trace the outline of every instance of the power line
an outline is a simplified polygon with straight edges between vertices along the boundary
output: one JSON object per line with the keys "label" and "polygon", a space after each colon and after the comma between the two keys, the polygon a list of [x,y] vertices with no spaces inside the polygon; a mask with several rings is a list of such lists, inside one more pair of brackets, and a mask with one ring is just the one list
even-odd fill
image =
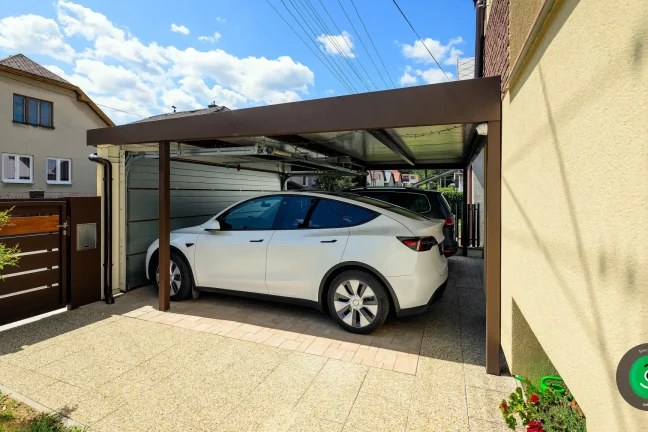
{"label": "power line", "polygon": [[[280,0],[286,9],[297,23],[300,27],[304,33],[311,41],[317,50],[320,50],[316,42],[315,42],[317,37],[315,33],[305,20],[304,22],[309,29],[314,38],[315,39],[311,40],[306,30],[299,19],[293,14],[292,10],[289,9],[284,0]],[[351,92],[356,93],[358,92],[354,85],[348,79],[336,63],[331,61],[328,57],[322,54],[323,58],[327,61],[331,68],[335,69],[338,74],[340,80],[347,79],[345,81],[348,85],[348,87],[352,89]],[[293,6],[294,7],[292,0],[289,0]],[[301,16],[300,12],[297,10],[298,14]]]}
{"label": "power line", "polygon": [[[392,87],[395,88],[395,85],[381,57],[379,52],[376,47],[370,34],[368,31],[354,2],[354,0],[350,0],[352,5],[355,10],[357,15],[373,47],[376,52],[381,63],[388,77],[392,84]],[[387,86],[386,82],[385,85]]]}
{"label": "power line", "polygon": [[441,66],[435,57],[431,52],[426,45],[423,40],[413,26],[400,7],[396,1],[397,0],[392,0],[395,5],[398,9],[401,14],[423,45],[432,58],[444,75],[448,81],[452,81],[450,79]]}
{"label": "power line", "polygon": [[[337,64],[341,64],[340,70],[344,69],[344,61],[346,61],[347,65],[358,78],[363,86],[369,91],[370,91],[366,83],[349,62],[349,61],[344,55],[341,49],[335,40],[322,26],[304,3],[300,0],[294,0],[301,5],[301,8],[305,11],[304,15],[300,14],[305,23],[306,21],[307,23],[305,15],[308,15],[314,24],[314,27],[319,27],[320,30],[324,32],[323,36],[329,39],[335,50],[339,53],[342,58],[342,60],[335,58],[335,56],[331,56],[331,61]],[[323,44],[319,36],[315,35],[313,31],[315,40]],[[347,80],[351,81],[350,76],[344,76]],[[294,5],[296,10],[298,8]],[[313,28],[309,26],[309,28]]]}
{"label": "power line", "polygon": [[[343,36],[343,32],[341,31],[333,17],[331,15],[326,7],[322,1],[323,0],[318,0],[320,4],[339,33]],[[359,58],[358,59],[356,55],[358,62],[365,73],[369,78],[371,82],[371,78],[368,72],[367,72]],[[353,49],[350,44],[346,37],[342,37],[350,51],[353,53]]]}
{"label": "power line", "polygon": [[318,55],[317,52],[312,49],[309,45],[302,37],[291,25],[283,16],[272,4],[269,0],[265,0],[270,6],[277,14],[296,35],[313,54],[334,77],[346,88],[349,93],[356,93],[342,80],[340,78]]}
{"label": "power line", "polygon": [[338,0],[338,2],[351,26],[357,37],[375,68],[378,74],[383,81],[386,87],[388,87],[388,86],[382,75],[379,70],[374,61],[373,58],[366,47],[362,39],[356,29],[352,21],[346,11],[341,1],[342,0]]}
{"label": "power line", "polygon": [[[345,54],[342,48],[333,35],[328,26],[324,21],[317,10],[312,4],[310,0],[304,0],[305,4],[312,10],[313,14],[308,12],[311,17],[318,23],[320,28],[331,42],[336,50],[340,55],[352,71],[369,92],[370,90],[363,77],[359,73],[353,64]],[[346,41],[346,39],[343,34],[339,35]],[[351,49],[351,53],[355,55]],[[360,64],[362,68],[362,64],[360,63]]]}

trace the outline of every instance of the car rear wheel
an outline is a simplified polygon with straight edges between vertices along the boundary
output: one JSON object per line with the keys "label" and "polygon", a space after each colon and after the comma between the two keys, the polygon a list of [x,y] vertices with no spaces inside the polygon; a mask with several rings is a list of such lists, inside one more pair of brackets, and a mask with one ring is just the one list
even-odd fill
{"label": "car rear wheel", "polygon": [[[193,285],[193,280],[189,266],[184,259],[179,254],[172,252],[169,264],[170,280],[169,288],[170,292],[170,300],[175,301],[185,300],[191,296]],[[160,268],[158,264],[156,271],[156,283],[159,288],[159,274]]]}
{"label": "car rear wheel", "polygon": [[389,298],[387,292],[382,283],[369,273],[358,270],[352,270],[341,273],[331,282],[328,292],[328,305],[332,317],[342,328],[353,333],[364,334],[372,332],[383,324],[389,312]]}

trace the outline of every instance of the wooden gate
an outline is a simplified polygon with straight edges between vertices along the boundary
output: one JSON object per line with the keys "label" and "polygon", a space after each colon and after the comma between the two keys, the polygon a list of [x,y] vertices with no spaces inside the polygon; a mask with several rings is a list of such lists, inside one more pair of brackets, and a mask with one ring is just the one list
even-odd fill
{"label": "wooden gate", "polygon": [[0,281],[0,325],[5,324],[66,307],[67,303],[67,247],[66,230],[67,210],[66,201],[0,201],[0,211],[10,209],[10,225],[0,229],[0,242],[8,247],[17,246],[20,251],[18,266],[3,268],[0,273],[5,279]]}

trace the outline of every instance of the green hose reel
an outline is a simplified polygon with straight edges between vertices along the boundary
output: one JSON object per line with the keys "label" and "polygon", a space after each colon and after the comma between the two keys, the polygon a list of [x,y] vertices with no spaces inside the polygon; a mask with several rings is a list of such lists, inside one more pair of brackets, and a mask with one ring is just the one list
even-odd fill
{"label": "green hose reel", "polygon": [[[556,384],[556,382],[564,383],[563,379],[558,376],[545,376],[541,378],[539,389],[541,393],[550,388],[551,388],[558,394],[563,395],[566,393],[566,389],[564,385]],[[525,379],[515,374],[514,378],[521,382],[526,383]]]}

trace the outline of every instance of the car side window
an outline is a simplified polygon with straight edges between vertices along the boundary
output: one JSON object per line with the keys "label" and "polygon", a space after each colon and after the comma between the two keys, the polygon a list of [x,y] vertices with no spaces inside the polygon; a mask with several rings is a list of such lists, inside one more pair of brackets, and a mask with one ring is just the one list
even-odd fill
{"label": "car side window", "polygon": [[311,214],[317,199],[313,197],[305,196],[293,196],[287,198],[287,202],[285,203],[285,207],[282,211],[281,221],[279,223],[278,229],[299,229],[306,228],[308,223],[309,214]]}
{"label": "car side window", "polygon": [[345,209],[345,204],[340,202],[326,199],[320,199],[317,204],[310,218],[308,228],[337,228],[342,226]]}
{"label": "car side window", "polygon": [[255,199],[245,202],[228,212],[220,221],[221,229],[225,231],[238,230],[268,230],[272,229],[273,223],[283,197],[279,196],[270,196]]}
{"label": "car side window", "polygon": [[363,224],[375,218],[377,215],[376,213],[370,210],[349,204],[346,204],[345,209],[343,220],[343,226],[354,226]]}

